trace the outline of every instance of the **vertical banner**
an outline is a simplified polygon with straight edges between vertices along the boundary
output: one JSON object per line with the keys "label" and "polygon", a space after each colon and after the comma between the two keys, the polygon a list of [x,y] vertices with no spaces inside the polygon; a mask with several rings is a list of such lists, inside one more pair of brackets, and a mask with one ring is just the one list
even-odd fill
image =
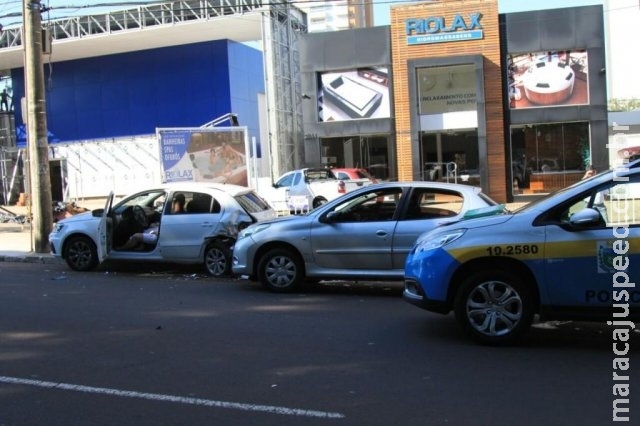
{"label": "vertical banner", "polygon": [[175,182],[182,181],[227,183],[248,186],[248,159],[246,154],[248,143],[247,127],[233,127],[231,128],[175,128],[157,129],[162,170],[163,182]]}

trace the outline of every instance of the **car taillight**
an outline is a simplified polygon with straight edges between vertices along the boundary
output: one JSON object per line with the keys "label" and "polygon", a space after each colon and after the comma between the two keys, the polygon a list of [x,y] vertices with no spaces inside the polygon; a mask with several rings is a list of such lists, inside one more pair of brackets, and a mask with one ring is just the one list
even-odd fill
{"label": "car taillight", "polygon": [[346,193],[346,186],[344,181],[340,181],[338,184],[338,192],[341,193]]}

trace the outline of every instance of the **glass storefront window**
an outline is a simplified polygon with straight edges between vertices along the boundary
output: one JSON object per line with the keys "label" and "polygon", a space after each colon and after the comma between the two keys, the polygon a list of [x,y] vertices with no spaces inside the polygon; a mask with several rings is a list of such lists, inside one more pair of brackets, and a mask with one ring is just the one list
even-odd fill
{"label": "glass storefront window", "polygon": [[479,186],[480,182],[477,130],[471,130],[465,130],[431,133],[424,132],[421,134],[422,180],[427,181],[437,181],[469,184]]}
{"label": "glass storefront window", "polygon": [[321,157],[321,162],[324,167],[349,167],[365,168],[373,176],[379,180],[389,180],[393,176],[391,168],[389,150],[388,136],[384,135],[372,135],[368,136],[352,136],[329,138],[324,138],[320,141]]}
{"label": "glass storefront window", "polygon": [[419,99],[419,111],[420,115],[438,114],[467,111],[477,111],[476,82],[474,65],[466,64],[464,65],[453,65],[421,68],[417,70],[418,93]]}
{"label": "glass storefront window", "polygon": [[589,126],[588,122],[537,124],[521,126],[512,126],[511,131],[511,147],[512,159],[511,163],[514,188],[514,195],[523,194],[548,193],[565,187],[576,182],[581,179],[590,163]]}
{"label": "glass storefront window", "polygon": [[480,170],[478,145],[477,90],[475,65],[471,64],[448,65],[419,68],[416,72],[420,120],[420,179],[427,181],[439,181],[480,185]]}

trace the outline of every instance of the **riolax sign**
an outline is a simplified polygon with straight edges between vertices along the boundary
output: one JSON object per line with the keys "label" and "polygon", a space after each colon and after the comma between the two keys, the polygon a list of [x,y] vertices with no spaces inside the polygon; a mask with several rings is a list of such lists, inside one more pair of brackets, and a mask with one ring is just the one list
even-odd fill
{"label": "riolax sign", "polygon": [[409,19],[405,20],[405,26],[407,38],[407,44],[411,45],[461,41],[483,39],[483,30],[480,21],[482,17],[482,13],[456,14],[450,22],[444,16],[435,16],[422,19]]}

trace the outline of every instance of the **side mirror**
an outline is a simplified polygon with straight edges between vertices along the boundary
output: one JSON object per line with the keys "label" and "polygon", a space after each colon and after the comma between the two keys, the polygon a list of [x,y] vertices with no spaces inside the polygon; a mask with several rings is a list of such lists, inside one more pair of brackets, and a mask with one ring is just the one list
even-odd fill
{"label": "side mirror", "polygon": [[320,221],[324,223],[330,223],[338,221],[339,216],[340,218],[340,213],[335,211],[331,211],[321,218]]}
{"label": "side mirror", "polygon": [[572,215],[569,219],[569,223],[575,228],[581,228],[598,225],[602,223],[603,219],[598,211],[592,208],[585,208]]}

